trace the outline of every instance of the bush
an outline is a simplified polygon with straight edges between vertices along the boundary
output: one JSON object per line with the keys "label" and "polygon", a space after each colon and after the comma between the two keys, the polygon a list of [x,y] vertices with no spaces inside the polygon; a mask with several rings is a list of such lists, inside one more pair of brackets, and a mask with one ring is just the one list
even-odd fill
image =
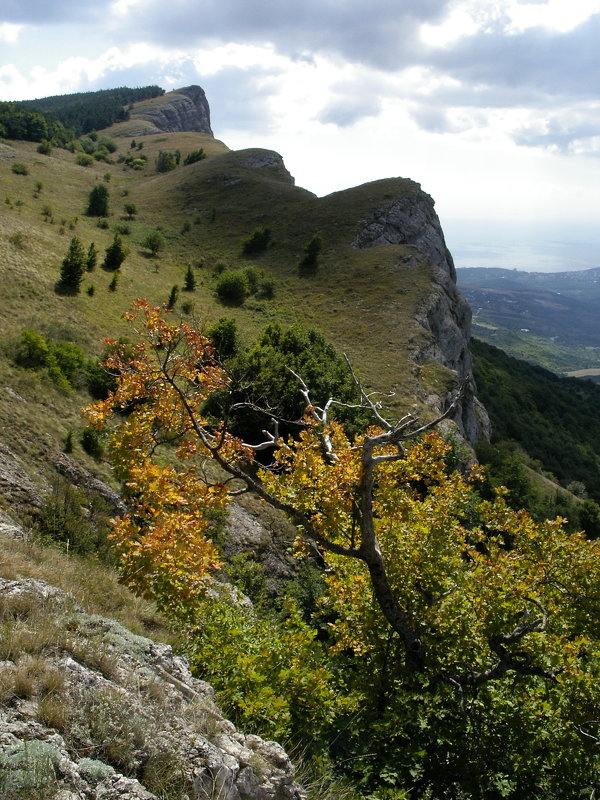
{"label": "bush", "polygon": [[203,147],[198,150],[193,151],[186,155],[183,161],[183,165],[188,165],[204,159],[207,157]]}
{"label": "bush", "polygon": [[305,255],[300,264],[300,269],[306,271],[312,271],[316,269],[318,256],[322,248],[322,239],[320,234],[315,234],[304,249]]}
{"label": "bush", "polygon": [[94,160],[92,156],[85,153],[79,153],[76,157],[76,164],[85,167],[89,167],[94,164]]}
{"label": "bush", "polygon": [[83,448],[86,453],[97,460],[101,459],[104,453],[104,448],[102,438],[100,432],[90,428],[85,428],[82,432],[80,441]]}
{"label": "bush", "polygon": [[222,273],[215,290],[218,297],[221,302],[232,305],[241,305],[250,294],[250,288],[248,278],[245,271],[237,270]]}
{"label": "bush", "polygon": [[160,151],[155,163],[157,172],[162,173],[175,169],[177,162],[176,155],[166,151]]}
{"label": "bush", "polygon": [[11,165],[11,171],[16,174],[23,175],[29,175],[29,168],[24,164],[20,162],[16,162]]}
{"label": "bush", "polygon": [[41,334],[30,329],[26,329],[22,331],[14,358],[15,363],[23,367],[35,369],[45,367],[48,361],[49,349],[49,345]]}
{"label": "bush", "polygon": [[245,256],[255,255],[266,250],[271,238],[271,232],[269,228],[263,227],[255,230],[252,235],[243,241],[242,246],[242,254]]}
{"label": "bush", "polygon": [[150,250],[152,256],[156,257],[159,251],[163,249],[165,245],[165,240],[162,234],[157,230],[150,232],[141,243],[144,248]]}
{"label": "bush", "polygon": [[46,140],[42,140],[42,142],[38,145],[37,150],[38,153],[46,155],[50,155],[52,151],[52,147],[50,141]]}

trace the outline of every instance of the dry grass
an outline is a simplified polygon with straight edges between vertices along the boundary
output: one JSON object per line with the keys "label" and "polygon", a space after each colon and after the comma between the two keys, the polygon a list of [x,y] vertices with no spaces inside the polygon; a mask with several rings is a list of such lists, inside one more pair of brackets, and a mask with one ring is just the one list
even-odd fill
{"label": "dry grass", "polygon": [[[88,612],[115,619],[133,632],[142,635],[150,635],[163,641],[173,641],[173,636],[162,617],[151,603],[135,596],[119,582],[116,572],[94,560],[65,554],[57,550],[28,542],[19,541],[0,535],[0,576],[9,579],[24,577],[40,579],[69,593],[78,604]],[[22,638],[41,636],[38,648],[43,646],[44,639],[50,639],[57,633],[49,631],[45,637],[32,631],[28,633],[26,624],[18,635]],[[27,605],[30,601],[22,598],[11,602]],[[0,651],[7,648],[0,643]],[[1,612],[14,615],[13,611]]]}

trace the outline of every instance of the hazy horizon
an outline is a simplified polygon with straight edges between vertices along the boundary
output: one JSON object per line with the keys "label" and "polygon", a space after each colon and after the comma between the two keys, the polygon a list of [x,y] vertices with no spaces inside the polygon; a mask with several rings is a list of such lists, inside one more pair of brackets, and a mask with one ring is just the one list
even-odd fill
{"label": "hazy horizon", "polygon": [[448,220],[442,224],[447,244],[457,268],[493,267],[535,272],[555,272],[583,270],[600,267],[600,231],[592,225],[561,228],[555,223],[542,223],[483,221]]}

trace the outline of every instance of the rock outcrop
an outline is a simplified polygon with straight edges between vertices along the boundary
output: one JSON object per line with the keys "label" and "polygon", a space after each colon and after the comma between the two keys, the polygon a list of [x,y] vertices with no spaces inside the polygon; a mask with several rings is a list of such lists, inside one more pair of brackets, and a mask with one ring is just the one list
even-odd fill
{"label": "rock outcrop", "polygon": [[[0,655],[0,796],[6,800],[28,797],[98,800],[154,800],[167,795],[200,800],[299,800],[305,795],[295,780],[293,765],[279,744],[239,732],[219,713],[210,685],[193,678],[184,659],[174,656],[170,647],[133,634],[115,621],[84,613],[67,594],[37,579],[0,580],[0,611],[8,638]],[[24,619],[32,641],[44,636],[44,646],[9,648],[10,639]]]}
{"label": "rock outcrop", "polygon": [[[400,244],[415,247],[415,254],[407,258],[419,260],[422,253],[431,268],[432,289],[417,316],[418,321],[429,334],[426,344],[412,355],[419,365],[433,359],[456,374],[457,383],[467,381],[467,389],[453,419],[466,439],[472,443],[490,436],[490,425],[485,407],[476,399],[469,345],[471,325],[471,311],[469,305],[456,286],[456,273],[452,257],[446,245],[440,222],[434,208],[434,200],[415,184],[415,191],[406,193],[378,208],[369,217],[359,220],[360,227],[351,245],[359,249],[386,244]],[[449,397],[430,395],[428,401],[442,410]]]}
{"label": "rock outcrop", "polygon": [[171,132],[193,131],[212,135],[209,105],[204,90],[199,86],[194,85],[164,94],[162,97],[140,103],[131,112],[131,120],[140,119],[149,122],[152,126],[128,132],[130,136],[137,136],[160,133]]}

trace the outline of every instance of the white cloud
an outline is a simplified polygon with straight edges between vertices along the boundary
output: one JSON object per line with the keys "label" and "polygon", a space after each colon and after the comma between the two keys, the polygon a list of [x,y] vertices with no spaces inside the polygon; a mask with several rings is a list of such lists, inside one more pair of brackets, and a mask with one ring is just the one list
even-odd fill
{"label": "white cloud", "polygon": [[23,25],[7,23],[0,23],[0,42],[4,42],[9,44],[13,44],[17,42],[20,33],[23,29]]}

